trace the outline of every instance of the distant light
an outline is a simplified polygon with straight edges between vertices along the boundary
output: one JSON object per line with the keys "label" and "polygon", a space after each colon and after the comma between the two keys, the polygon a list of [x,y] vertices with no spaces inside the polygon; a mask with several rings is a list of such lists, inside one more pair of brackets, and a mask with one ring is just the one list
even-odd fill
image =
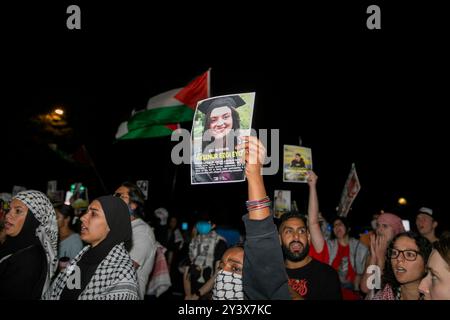
{"label": "distant light", "polygon": [[55,113],[62,116],[64,114],[64,110],[60,108],[58,108],[54,110],[54,114]]}
{"label": "distant light", "polygon": [[407,200],[404,198],[399,198],[398,201],[399,204],[402,205],[406,205],[407,204]]}

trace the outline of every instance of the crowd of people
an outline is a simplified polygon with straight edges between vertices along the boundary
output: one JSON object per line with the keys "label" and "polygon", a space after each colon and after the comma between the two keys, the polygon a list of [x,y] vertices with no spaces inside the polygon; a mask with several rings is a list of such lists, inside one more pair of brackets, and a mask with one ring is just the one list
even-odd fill
{"label": "crowd of people", "polygon": [[[214,223],[212,218],[200,218],[191,230],[181,230],[176,216],[161,208],[154,211],[152,223],[146,215],[144,195],[134,183],[126,182],[117,187],[113,195],[104,195],[92,201],[81,216],[79,228],[74,227],[75,212],[70,204],[52,203],[44,193],[34,190],[23,191],[9,198],[1,198],[0,215],[0,299],[53,300],[133,300],[156,299],[215,300],[273,299],[290,300],[450,300],[450,233],[445,231],[439,236],[435,232],[439,222],[434,211],[425,207],[418,209],[414,231],[406,231],[401,219],[397,214],[383,212],[372,217],[372,230],[364,237],[357,238],[350,236],[350,220],[337,216],[330,220],[331,234],[325,232],[324,219],[319,210],[319,198],[317,190],[318,177],[312,170],[308,174],[309,197],[307,212],[290,211],[274,219],[271,200],[267,195],[261,170],[266,151],[261,142],[256,137],[244,137],[236,149],[245,151],[245,171],[248,187],[247,213],[242,218],[245,232],[239,241],[231,241]],[[258,161],[249,161],[251,156]]]}

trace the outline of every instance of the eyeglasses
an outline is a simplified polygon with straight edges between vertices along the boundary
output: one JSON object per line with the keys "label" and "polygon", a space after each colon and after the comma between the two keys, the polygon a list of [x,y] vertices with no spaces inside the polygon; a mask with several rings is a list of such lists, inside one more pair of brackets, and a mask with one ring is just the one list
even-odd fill
{"label": "eyeglasses", "polygon": [[415,261],[420,253],[420,252],[413,250],[403,250],[393,249],[389,249],[388,252],[388,256],[392,259],[397,259],[399,256],[401,252],[405,260],[410,261]]}

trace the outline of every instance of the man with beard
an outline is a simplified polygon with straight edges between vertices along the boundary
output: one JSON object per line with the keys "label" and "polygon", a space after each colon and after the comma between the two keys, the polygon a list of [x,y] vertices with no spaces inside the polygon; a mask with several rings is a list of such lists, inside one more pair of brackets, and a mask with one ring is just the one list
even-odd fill
{"label": "man with beard", "polygon": [[279,235],[285,260],[286,271],[289,279],[289,285],[290,289],[303,299],[310,300],[338,300],[342,299],[338,274],[332,267],[313,258],[309,254],[310,248],[309,244],[310,236],[306,222],[306,217],[296,212],[290,212],[282,215],[279,231]]}

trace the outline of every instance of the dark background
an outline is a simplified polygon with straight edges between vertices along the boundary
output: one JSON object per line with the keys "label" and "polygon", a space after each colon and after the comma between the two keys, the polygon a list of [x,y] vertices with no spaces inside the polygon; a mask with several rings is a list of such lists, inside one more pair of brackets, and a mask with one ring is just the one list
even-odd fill
{"label": "dark background", "polygon": [[[256,99],[253,124],[254,129],[280,128],[280,144],[297,144],[300,135],[304,146],[312,148],[314,169],[319,176],[319,194],[321,210],[327,218],[334,213],[352,162],[356,165],[362,188],[349,215],[354,224],[369,225],[372,213],[380,210],[393,211],[410,220],[420,206],[432,207],[449,227],[447,192],[447,123],[449,58],[448,39],[443,9],[431,4],[391,3],[378,2],[382,11],[382,30],[366,30],[367,3],[350,4],[345,2],[283,3],[274,4],[219,2],[212,4],[143,4],[128,1],[119,3],[74,1],[51,4],[23,3],[4,6],[2,20],[2,82],[1,111],[2,173],[0,191],[9,193],[15,184],[45,191],[48,180],[56,180],[66,190],[73,181],[83,181],[89,188],[91,199],[105,193],[112,193],[121,181],[139,179],[150,180],[148,211],[164,205],[171,213],[191,221],[208,212],[218,223],[230,223],[241,227],[240,218],[245,213],[246,183],[205,186],[190,186],[189,165],[174,166],[169,155],[174,144],[169,137],[115,143],[114,136],[120,123],[128,119],[133,109],[143,109],[150,97],[167,90],[184,86],[193,78],[211,68],[211,95],[256,91]],[[65,107],[70,134],[59,136],[46,132],[30,120],[38,115],[50,112],[58,105]],[[277,175],[264,178],[270,197],[275,189],[291,190],[302,212],[306,209],[307,185],[282,183],[281,169]],[[48,143],[55,143],[70,154],[82,144],[86,146],[97,170],[68,163],[48,148]],[[80,4],[82,30],[66,29],[66,9],[69,4]],[[405,197],[409,204],[403,208],[397,205],[398,197]],[[190,129],[192,123],[183,123],[182,127]],[[104,181],[105,191],[98,176]]]}

